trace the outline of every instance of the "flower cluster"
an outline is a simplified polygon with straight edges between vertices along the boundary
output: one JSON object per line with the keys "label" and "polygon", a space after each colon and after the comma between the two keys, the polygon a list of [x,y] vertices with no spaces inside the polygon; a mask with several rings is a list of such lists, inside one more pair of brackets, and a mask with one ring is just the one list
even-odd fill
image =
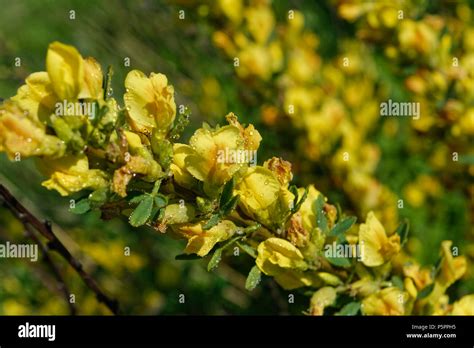
{"label": "flower cluster", "polygon": [[299,132],[298,153],[304,154],[304,159],[324,165],[356,208],[359,216],[364,216],[370,211],[375,211],[389,228],[395,228],[398,220],[397,197],[390,189],[375,179],[374,174],[380,155],[379,147],[367,139],[376,126],[379,113],[379,105],[384,96],[375,86],[376,68],[367,47],[348,40],[342,43],[341,53],[329,61],[323,60],[318,53],[319,37],[313,32],[305,28],[305,18],[301,11],[289,10],[284,21],[278,22],[271,1],[219,1],[219,9],[228,19],[222,28],[214,33],[213,40],[229,57],[233,57],[236,75],[258,94],[258,100],[265,100],[261,112],[262,121],[268,125],[289,124]]}
{"label": "flower cluster", "polygon": [[[216,267],[229,248],[239,248],[255,259],[255,266],[250,270],[246,285],[249,290],[256,287],[263,274],[272,278],[286,290],[305,288],[311,290],[309,314],[382,315],[426,314],[472,314],[474,295],[468,295],[451,304],[445,291],[466,272],[466,258],[454,254],[449,240],[443,243],[438,264],[431,269],[422,267],[401,252],[408,235],[408,226],[402,223],[396,230],[382,225],[376,213],[369,211],[364,222],[356,224],[356,218],[342,214],[313,184],[303,189],[292,185],[291,163],[279,158],[270,158],[261,165],[220,158],[221,151],[257,152],[262,138],[253,125],[242,126],[234,114],[226,115],[228,125],[212,127],[206,124],[195,132],[187,144],[177,142],[188,118],[189,111],[177,112],[173,88],[163,74],[152,74],[148,77],[138,70],[129,71],[125,81],[124,108],[110,94],[110,71],[104,79],[99,64],[90,58],[84,59],[74,47],[56,42],[50,45],[46,60],[46,72],[31,74],[15,96],[0,105],[0,148],[13,159],[17,156],[37,158],[38,166],[47,178],[43,185],[65,196],[78,192],[87,194],[73,209],[77,214],[99,209],[104,219],[125,215],[132,226],[148,225],[161,233],[167,233],[186,240],[185,253],[203,257],[210,254],[209,269]],[[56,104],[93,104],[96,111],[90,116],[82,112],[63,115]],[[331,245],[336,250],[360,250],[357,258],[339,251],[329,252]]]}

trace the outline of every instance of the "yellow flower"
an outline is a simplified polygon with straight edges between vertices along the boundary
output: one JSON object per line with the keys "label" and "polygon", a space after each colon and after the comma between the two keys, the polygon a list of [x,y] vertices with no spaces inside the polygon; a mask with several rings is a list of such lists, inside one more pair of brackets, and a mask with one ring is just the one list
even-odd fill
{"label": "yellow flower", "polygon": [[325,307],[332,305],[336,301],[337,293],[333,287],[323,287],[314,293],[311,298],[310,303],[310,309],[309,311],[311,315],[318,316],[322,316],[324,312]]}
{"label": "yellow flower", "polygon": [[54,42],[50,44],[47,54],[46,61],[46,68],[54,90],[59,99],[68,100],[77,98],[82,88],[82,81],[84,77],[84,68],[83,59],[77,49],[72,46],[66,45],[58,42]]}
{"label": "yellow flower", "polygon": [[112,190],[124,198],[127,195],[126,188],[132,178],[138,174],[142,180],[149,182],[154,182],[160,178],[163,174],[161,166],[154,160],[152,154],[142,147],[138,154],[130,156],[126,164],[114,171]]}
{"label": "yellow flower", "polygon": [[173,145],[173,162],[170,167],[173,174],[174,180],[181,186],[189,188],[192,188],[197,181],[186,169],[186,158],[193,154],[193,150],[190,146],[183,144],[177,143]]}
{"label": "yellow flower", "polygon": [[192,185],[192,177],[200,181],[204,182],[204,191],[211,196],[215,195],[219,187],[231,179],[236,172],[250,164],[254,164],[256,160],[256,151],[259,145],[261,138],[260,134],[250,124],[247,128],[243,128],[237,121],[234,115],[231,114],[227,116],[230,125],[215,129],[205,128],[198,129],[190,139],[190,145],[180,144],[175,144],[174,148],[176,155],[173,161],[171,168],[178,183],[183,183],[187,185]]}
{"label": "yellow flower", "polygon": [[371,295],[367,297],[362,301],[361,308],[363,315],[405,315],[405,307],[404,305],[407,297],[406,293],[395,287],[390,287],[382,290]]}
{"label": "yellow flower", "polygon": [[398,234],[394,234],[388,238],[383,227],[372,212],[369,212],[365,224],[361,224],[359,230],[359,242],[363,251],[362,261],[366,266],[373,267],[379,266],[390,260],[392,257],[400,251],[400,239]]}
{"label": "yellow flower", "polygon": [[247,21],[247,26],[250,33],[255,40],[259,44],[265,44],[267,41],[275,25],[275,21],[272,10],[268,7],[264,6],[249,7],[245,12],[245,16]]}
{"label": "yellow flower", "polygon": [[317,276],[310,273],[303,273],[308,267],[301,252],[293,245],[289,242],[281,238],[271,237],[259,244],[257,249],[258,253],[256,264],[261,271],[265,274],[273,277],[284,289],[288,290],[306,286],[319,286],[323,283]]}
{"label": "yellow flower", "polygon": [[47,135],[44,125],[31,119],[24,115],[24,111],[12,102],[7,102],[0,106],[0,151],[5,151],[10,159],[22,159],[22,157],[37,156],[59,157],[65,153],[65,144],[58,138],[52,135]]}
{"label": "yellow flower", "polygon": [[50,159],[45,159],[39,163],[39,167],[42,172],[50,178],[42,183],[43,186],[49,189],[53,189],[60,193],[63,197],[79,191],[88,189],[93,190],[108,187],[109,181],[106,173],[97,169],[89,169],[88,157],[81,155],[78,156],[66,156],[56,160]]}
{"label": "yellow flower", "polygon": [[467,262],[465,256],[453,257],[451,249],[452,241],[443,241],[441,247],[441,253],[443,258],[440,271],[435,281],[440,284],[443,288],[447,288],[463,276],[466,271],[467,267]]}
{"label": "yellow flower", "polygon": [[413,281],[415,286],[418,291],[424,288],[428,285],[433,282],[430,270],[425,268],[420,268],[420,265],[411,263],[403,266],[403,271],[404,275]]}
{"label": "yellow flower", "polygon": [[474,296],[472,293],[471,295],[467,295],[463,297],[458,301],[453,304],[453,307],[451,313],[453,315],[474,315]]}
{"label": "yellow flower", "polygon": [[369,278],[364,278],[355,282],[350,285],[350,292],[352,296],[357,296],[363,298],[367,297],[379,291],[380,287],[380,283]]}
{"label": "yellow flower", "polygon": [[268,80],[271,76],[272,72],[272,51],[264,47],[257,45],[253,44],[249,44],[239,53],[238,57],[240,61],[239,65],[236,69],[237,74],[240,78],[245,79],[254,77],[258,77],[264,80]]}
{"label": "yellow flower", "polygon": [[46,66],[48,75],[54,91],[59,100],[92,99],[99,99],[103,97],[102,88],[102,83],[103,75],[100,65],[92,58],[83,58],[75,47],[63,44],[59,42],[54,42],[49,45],[46,60]]}
{"label": "yellow flower", "polygon": [[155,130],[160,133],[166,133],[172,125],[176,115],[176,105],[174,99],[174,90],[173,86],[169,85],[166,75],[153,73],[147,78],[141,71],[133,70],[128,73],[125,82],[126,92],[124,96],[124,101],[126,106],[129,122],[133,130],[142,133],[149,135]]}
{"label": "yellow flower", "polygon": [[233,235],[237,228],[231,221],[223,220],[209,230],[203,230],[201,224],[186,224],[173,229],[180,237],[184,237],[188,241],[184,251],[186,254],[190,254],[194,253],[202,257],[208,254],[217,243],[229,239]]}
{"label": "yellow flower", "polygon": [[282,186],[275,173],[268,169],[260,166],[250,167],[237,184],[235,188],[235,192],[240,195],[240,200],[239,205],[248,216],[265,225],[272,228],[279,228],[284,219],[287,215],[294,198],[293,194],[289,192],[286,186]]}
{"label": "yellow flower", "polygon": [[219,0],[218,2],[219,6],[222,11],[233,23],[237,25],[241,22],[242,16],[242,0]]}

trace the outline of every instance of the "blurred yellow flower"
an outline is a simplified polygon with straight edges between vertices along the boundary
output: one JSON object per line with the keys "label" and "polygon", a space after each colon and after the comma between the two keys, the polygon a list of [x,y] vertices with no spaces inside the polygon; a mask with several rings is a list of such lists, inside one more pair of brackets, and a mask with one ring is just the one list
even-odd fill
{"label": "blurred yellow flower", "polygon": [[474,294],[470,294],[472,295],[467,295],[463,297],[459,300],[454,303],[453,306],[451,313],[453,315],[474,315]]}
{"label": "blurred yellow flower", "polygon": [[406,293],[399,289],[395,287],[390,287],[381,290],[369,296],[362,300],[361,308],[363,315],[405,315],[405,309]]}
{"label": "blurred yellow flower", "polygon": [[310,307],[309,311],[311,315],[318,316],[322,316],[324,312],[325,307],[332,305],[336,301],[337,293],[333,287],[323,287],[314,293],[311,298],[310,303]]}

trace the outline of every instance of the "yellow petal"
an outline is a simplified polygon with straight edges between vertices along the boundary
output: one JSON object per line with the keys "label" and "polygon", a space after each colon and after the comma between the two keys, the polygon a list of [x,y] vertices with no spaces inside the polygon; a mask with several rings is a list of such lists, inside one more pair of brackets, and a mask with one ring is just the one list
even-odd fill
{"label": "yellow petal", "polygon": [[79,94],[78,98],[91,99],[99,99],[103,98],[103,90],[102,86],[103,82],[103,73],[100,65],[94,58],[90,57],[83,60],[84,68],[84,80],[82,85],[82,89]]}
{"label": "yellow petal", "polygon": [[361,243],[362,253],[362,261],[366,266],[373,267],[379,266],[387,261],[400,250],[400,243],[399,236],[395,234],[388,238],[383,227],[373,213],[374,212],[369,212],[367,218],[366,223],[361,224],[359,230],[359,243]]}
{"label": "yellow petal", "polygon": [[188,254],[194,253],[200,256],[204,256],[208,254],[217,243],[228,239],[232,236],[236,229],[236,226],[230,221],[225,220],[220,222],[215,226],[208,230],[203,230],[201,224],[193,225],[186,225],[179,228],[179,232],[189,240],[184,251]]}
{"label": "yellow petal", "polygon": [[323,287],[314,293],[311,298],[310,303],[310,314],[317,316],[322,316],[324,312],[325,307],[332,305],[336,301],[337,293],[333,287]]}
{"label": "yellow petal", "polygon": [[55,160],[44,160],[39,163],[39,167],[42,172],[51,177],[42,183],[44,187],[58,191],[63,197],[79,191],[86,189],[96,190],[100,188],[104,188],[108,186],[109,182],[106,173],[100,170],[94,169],[89,169],[88,158],[83,155],[78,156],[68,156]]}
{"label": "yellow petal", "polygon": [[150,133],[155,126],[154,118],[148,109],[154,100],[154,95],[153,86],[149,78],[147,78],[141,71],[133,70],[127,74],[125,81],[126,92],[124,96],[124,100],[128,111],[130,126],[136,131],[145,133]]}
{"label": "yellow petal", "polygon": [[266,274],[267,270],[266,265],[269,262],[282,268],[289,268],[303,270],[307,270],[307,265],[301,252],[292,243],[280,238],[272,237],[260,243],[257,250],[258,252],[256,263],[260,270]]}
{"label": "yellow petal", "polygon": [[405,315],[405,303],[407,295],[402,291],[395,287],[390,287],[382,290],[367,297],[362,301],[361,310],[364,315]]}
{"label": "yellow petal", "polygon": [[463,297],[458,301],[453,304],[453,308],[451,314],[454,315],[474,315],[474,294],[470,294],[472,295],[467,295]]}
{"label": "yellow petal", "polygon": [[2,150],[6,152],[10,159],[34,156],[49,156],[53,157],[62,155],[65,150],[65,144],[58,138],[54,136],[46,134],[44,127],[37,122],[34,122],[25,116],[23,110],[11,102],[7,102],[0,107],[0,145]]}
{"label": "yellow petal", "polygon": [[84,76],[84,72],[83,59],[77,49],[72,46],[66,45],[58,42],[54,42],[49,45],[46,62],[47,71],[53,85],[54,90],[59,99],[66,100],[76,99],[82,88],[82,84]]}

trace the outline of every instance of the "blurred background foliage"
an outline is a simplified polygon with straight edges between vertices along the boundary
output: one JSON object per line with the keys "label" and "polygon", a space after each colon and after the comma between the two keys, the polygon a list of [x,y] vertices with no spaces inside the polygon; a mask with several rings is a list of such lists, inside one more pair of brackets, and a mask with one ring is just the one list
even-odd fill
{"label": "blurred background foliage", "polygon": [[[113,89],[116,96],[124,93],[123,80],[130,69],[164,73],[175,87],[177,104],[187,105],[192,111],[191,123],[185,134],[186,139],[203,122],[222,123],[227,112],[234,112],[243,123],[253,123],[263,136],[258,163],[271,156],[280,156],[292,162],[296,184],[313,184],[334,202],[365,220],[364,197],[383,191],[375,205],[390,227],[407,217],[411,225],[411,236],[407,250],[424,265],[437,261],[440,242],[449,238],[472,262],[466,278],[450,289],[457,297],[474,292],[473,268],[474,250],[473,126],[474,100],[472,90],[469,94],[461,87],[453,91],[446,85],[474,81],[474,24],[474,2],[384,1],[253,1],[118,1],[44,0],[0,1],[0,98],[12,96],[29,73],[44,70],[45,54],[49,43],[56,40],[76,46],[83,55],[95,57],[105,69],[109,64],[114,68]],[[12,162],[0,156],[0,180],[36,215],[53,221],[55,230],[107,293],[119,300],[123,313],[135,314],[300,314],[307,305],[304,293],[294,292],[295,304],[288,305],[288,294],[268,279],[252,293],[245,290],[245,271],[251,266],[246,257],[229,257],[212,273],[208,273],[204,261],[175,261],[184,244],[145,228],[134,229],[122,220],[101,221],[98,215],[90,213],[79,217],[68,212],[69,200],[40,187],[41,178],[33,168],[32,160]],[[68,314],[68,308],[43,262],[32,263],[3,258],[0,269],[0,314]],[[244,75],[234,63],[229,47],[216,40],[216,33],[223,34],[232,44],[239,43],[239,33],[251,37],[243,23],[231,18],[236,13],[245,18],[251,6],[271,11],[275,23],[268,40],[280,45],[282,65],[268,76]],[[309,94],[315,98],[317,116],[307,113],[317,128],[306,122],[304,113],[288,114],[286,98],[292,87],[291,56],[300,49],[316,64]],[[435,125],[418,126],[408,118],[379,118],[379,102],[390,99],[402,101],[419,101],[422,105],[422,120],[426,111]],[[55,257],[75,297],[79,314],[109,314],[66,263]],[[440,50],[444,35],[450,35],[451,48],[446,54],[449,59],[456,53],[468,74],[457,78],[444,71],[437,75],[437,65],[428,59]],[[0,241],[25,241],[22,225],[4,208],[0,206]],[[412,39],[405,40],[389,17],[392,8],[400,9],[418,25]],[[303,28],[295,42],[290,43],[291,25],[287,15],[291,9],[304,17]],[[346,168],[339,158],[356,134],[362,139],[351,148],[356,164],[354,168]],[[356,63],[355,71],[345,72],[340,62],[346,56]],[[319,118],[332,134],[314,138],[321,130]],[[359,172],[368,184],[362,188],[357,180]],[[460,162],[451,162],[453,151],[460,153]],[[445,21],[434,29],[430,24],[438,18]],[[437,81],[441,86],[438,91],[427,92]],[[305,70],[307,62],[303,58],[296,67]],[[124,256],[125,247],[130,247],[131,256]],[[185,303],[179,303],[179,294],[185,294]],[[403,208],[396,207],[399,199],[403,199]],[[433,44],[424,51],[427,41]],[[435,112],[428,107],[436,104]]]}

